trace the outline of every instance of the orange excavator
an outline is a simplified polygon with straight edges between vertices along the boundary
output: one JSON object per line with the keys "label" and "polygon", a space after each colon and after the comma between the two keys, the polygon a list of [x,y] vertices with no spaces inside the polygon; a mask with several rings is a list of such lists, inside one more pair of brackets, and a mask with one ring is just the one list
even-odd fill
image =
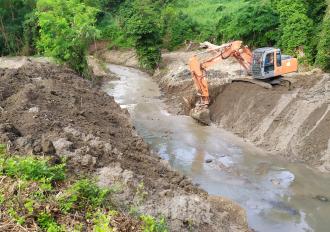
{"label": "orange excavator", "polygon": [[[252,75],[253,79],[263,80],[267,80],[297,71],[298,69],[298,64],[297,59],[286,55],[282,55],[280,49],[268,47],[264,48],[258,48],[252,52],[248,47],[243,45],[242,41],[235,41],[219,46],[206,42],[200,45],[208,50],[197,54],[190,58],[189,66],[192,76],[194,82],[200,98],[199,106],[208,106],[210,103],[210,98],[207,79],[207,71],[209,68],[225,59],[232,57],[236,59],[246,71],[248,75]],[[212,54],[210,58],[199,59],[199,56],[205,54]]]}

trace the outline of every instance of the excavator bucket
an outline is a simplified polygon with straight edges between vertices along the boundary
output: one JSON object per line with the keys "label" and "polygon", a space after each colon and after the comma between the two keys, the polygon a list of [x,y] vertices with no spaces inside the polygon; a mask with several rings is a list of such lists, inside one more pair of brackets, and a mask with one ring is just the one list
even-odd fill
{"label": "excavator bucket", "polygon": [[211,124],[210,113],[209,109],[206,107],[202,107],[198,106],[194,108],[190,111],[190,116],[194,119],[203,124],[209,126]]}

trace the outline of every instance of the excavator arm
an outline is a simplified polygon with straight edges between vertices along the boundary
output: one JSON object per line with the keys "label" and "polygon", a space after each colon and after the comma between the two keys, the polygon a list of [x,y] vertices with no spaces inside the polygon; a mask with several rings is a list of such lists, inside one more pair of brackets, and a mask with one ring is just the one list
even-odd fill
{"label": "excavator arm", "polygon": [[[189,65],[192,77],[199,95],[201,96],[199,105],[209,105],[210,101],[209,96],[208,82],[207,81],[206,73],[209,68],[225,59],[230,57],[234,57],[242,66],[249,74],[252,61],[252,53],[250,49],[246,46],[242,46],[242,41],[236,41],[219,46],[206,42],[200,45],[208,50],[204,52],[198,53],[190,58]],[[212,55],[211,57],[201,60],[197,57],[207,53]]]}

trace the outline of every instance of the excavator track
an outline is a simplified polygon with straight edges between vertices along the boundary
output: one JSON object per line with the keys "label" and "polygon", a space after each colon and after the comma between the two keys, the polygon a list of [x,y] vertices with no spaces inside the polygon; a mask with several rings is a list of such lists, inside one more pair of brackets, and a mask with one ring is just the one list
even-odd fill
{"label": "excavator track", "polygon": [[271,89],[273,88],[271,84],[260,80],[249,78],[240,78],[232,80],[232,82],[246,82],[250,83],[255,84],[266,89]]}
{"label": "excavator track", "polygon": [[283,77],[282,76],[280,85],[285,86],[287,87],[289,91],[293,90],[294,87],[293,84],[292,80],[288,78]]}

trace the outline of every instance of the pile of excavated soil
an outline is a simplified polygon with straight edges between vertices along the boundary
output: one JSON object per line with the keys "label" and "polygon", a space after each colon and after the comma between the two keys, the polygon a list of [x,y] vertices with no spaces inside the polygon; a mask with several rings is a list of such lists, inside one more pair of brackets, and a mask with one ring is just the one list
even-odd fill
{"label": "pile of excavated soil", "polygon": [[94,176],[98,178],[99,184],[105,187],[120,186],[121,191],[117,193],[115,202],[128,212],[127,206],[131,205],[139,212],[157,216],[162,215],[167,219],[170,229],[174,231],[248,231],[244,210],[230,201],[223,198],[210,196],[192,184],[188,178],[172,170],[166,161],[162,161],[156,154],[152,154],[146,144],[136,133],[132,125],[128,112],[120,108],[113,98],[93,87],[92,83],[83,79],[71,70],[51,64],[27,61],[24,66],[14,69],[0,69],[0,143],[7,143],[10,152],[20,154],[31,154],[52,156],[55,163],[60,156],[66,157],[68,161],[68,168],[73,174],[85,176]]}
{"label": "pile of excavated soil", "polygon": [[330,97],[330,75],[316,74],[294,77],[293,89],[291,90],[283,86],[278,86],[268,90],[252,84],[246,83],[234,83],[226,85],[210,107],[212,121],[216,122],[223,127],[232,131],[240,136],[249,140],[268,151],[281,155],[289,160],[303,162],[311,166],[319,168],[322,171],[330,171]]}

